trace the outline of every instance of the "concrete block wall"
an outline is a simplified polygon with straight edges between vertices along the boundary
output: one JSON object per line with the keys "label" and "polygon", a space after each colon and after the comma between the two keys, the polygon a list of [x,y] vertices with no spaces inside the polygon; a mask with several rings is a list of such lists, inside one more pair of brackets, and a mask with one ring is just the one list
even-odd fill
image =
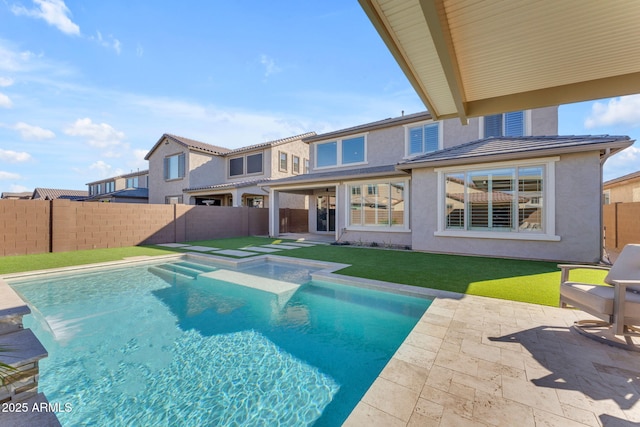
{"label": "concrete block wall", "polygon": [[[268,209],[219,207],[179,205],[164,205],[78,202],[66,200],[43,201],[3,200],[0,204],[0,256],[20,255],[102,248],[110,248],[162,243],[268,234]],[[307,223],[306,211],[302,219],[305,227]]]}
{"label": "concrete block wall", "polygon": [[18,255],[47,252],[50,250],[50,202],[35,200],[0,200],[0,256],[9,255]]}
{"label": "concrete block wall", "polygon": [[603,206],[603,219],[605,238],[605,248],[612,251],[621,250],[626,244],[635,243],[640,243],[640,202],[635,202],[631,203],[616,203]]}

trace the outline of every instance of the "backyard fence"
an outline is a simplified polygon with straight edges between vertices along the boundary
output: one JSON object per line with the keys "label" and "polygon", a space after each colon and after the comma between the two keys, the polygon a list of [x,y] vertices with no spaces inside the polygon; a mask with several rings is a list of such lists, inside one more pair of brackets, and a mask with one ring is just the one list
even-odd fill
{"label": "backyard fence", "polygon": [[[155,244],[258,235],[267,235],[269,210],[257,208],[173,205],[79,202],[58,199],[51,201],[25,200],[0,200],[0,256],[72,251],[86,249],[123,247],[143,244]],[[288,230],[299,230],[307,226],[307,211],[299,212],[295,209],[281,209],[280,216],[287,218]],[[304,218],[304,225],[298,224],[299,218]]]}
{"label": "backyard fence", "polygon": [[626,244],[633,243],[640,243],[640,202],[632,203],[619,203],[604,205],[603,208],[604,243],[605,248],[609,251],[615,253],[619,252]]}

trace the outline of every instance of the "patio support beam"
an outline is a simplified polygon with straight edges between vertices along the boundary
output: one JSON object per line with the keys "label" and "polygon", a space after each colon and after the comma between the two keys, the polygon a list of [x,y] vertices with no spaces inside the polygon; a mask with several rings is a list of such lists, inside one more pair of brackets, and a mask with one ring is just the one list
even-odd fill
{"label": "patio support beam", "polygon": [[279,191],[274,190],[270,188],[269,197],[269,237],[279,237]]}

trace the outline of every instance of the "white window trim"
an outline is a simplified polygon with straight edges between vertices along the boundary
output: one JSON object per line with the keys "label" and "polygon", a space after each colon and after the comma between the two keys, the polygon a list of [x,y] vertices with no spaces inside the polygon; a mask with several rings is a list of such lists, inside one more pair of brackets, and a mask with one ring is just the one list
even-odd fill
{"label": "white window trim", "polygon": [[[278,171],[288,173],[289,165],[289,153],[286,152],[281,150],[278,150],[278,155],[277,159],[278,163]],[[286,160],[285,158],[286,163],[285,168],[282,168],[282,165],[281,156],[283,154],[286,156]]]}
{"label": "white window trim", "polygon": [[410,154],[410,129],[413,128],[430,124],[438,124],[438,150],[443,149],[443,121],[438,121],[428,120],[404,125],[404,135],[405,145],[404,154],[405,154],[403,159],[411,159],[418,156],[426,154],[426,152]]}
{"label": "white window trim", "polygon": [[[524,136],[532,136],[531,110],[524,110]],[[484,133],[485,117],[483,116],[479,118],[479,139],[484,139]],[[503,133],[504,131],[504,118],[503,120]]]}
{"label": "white window trim", "polygon": [[[401,178],[381,179],[362,180],[345,182],[345,195],[344,212],[346,220],[346,231],[386,232],[397,233],[402,233],[411,232],[409,221],[410,219],[410,178]],[[403,221],[404,222],[403,226],[390,226],[358,225],[354,226],[350,225],[350,186],[354,185],[373,184],[379,184],[400,183],[400,182],[404,183],[405,207]]]}
{"label": "white window trim", "polygon": [[[336,139],[330,139],[323,141],[313,142],[314,149],[314,170],[321,170],[342,167],[349,167],[369,164],[368,163],[368,132],[366,133],[356,134]],[[344,140],[357,138],[359,137],[364,137],[364,161],[360,162],[342,164],[342,141]],[[318,166],[318,157],[317,148],[319,144],[336,142],[336,164],[328,166]]]}
{"label": "white window trim", "polygon": [[[561,157],[549,157],[545,158],[528,159],[521,161],[511,161],[437,168],[433,169],[437,174],[437,229],[433,235],[438,237],[454,237],[511,240],[550,241],[560,241],[561,237],[556,234],[555,216],[556,211],[555,166]],[[543,185],[545,202],[543,213],[543,227],[544,233],[523,233],[503,231],[502,232],[455,230],[447,230],[445,226],[445,174],[449,172],[466,172],[506,167],[522,167],[543,165],[545,170]]]}

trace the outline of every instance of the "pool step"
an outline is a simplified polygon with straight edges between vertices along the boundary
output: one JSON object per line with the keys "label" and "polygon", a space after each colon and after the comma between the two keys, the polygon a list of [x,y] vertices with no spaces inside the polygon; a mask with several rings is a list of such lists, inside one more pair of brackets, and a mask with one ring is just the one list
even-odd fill
{"label": "pool step", "polygon": [[149,268],[154,268],[159,269],[179,275],[185,277],[192,279],[195,279],[198,275],[202,273],[202,271],[187,267],[174,264],[162,264],[154,266]]}
{"label": "pool step", "polygon": [[209,272],[213,271],[218,270],[218,268],[213,266],[186,261],[181,261],[179,262],[173,263],[173,265],[184,267],[201,272]]}

